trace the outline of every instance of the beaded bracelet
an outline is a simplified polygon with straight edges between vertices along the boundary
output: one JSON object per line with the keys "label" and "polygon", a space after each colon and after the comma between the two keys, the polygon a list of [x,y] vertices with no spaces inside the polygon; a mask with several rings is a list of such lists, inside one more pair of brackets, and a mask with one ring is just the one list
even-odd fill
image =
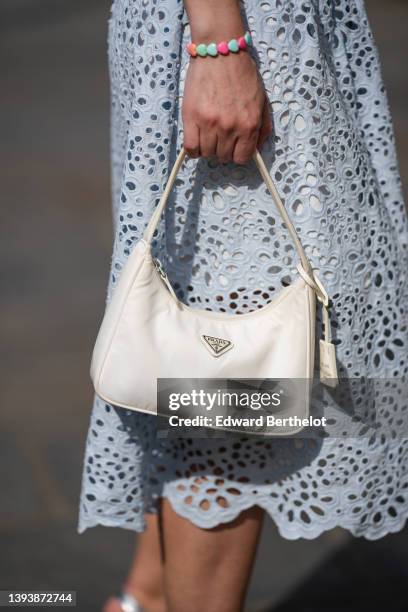
{"label": "beaded bracelet", "polygon": [[202,43],[198,44],[191,42],[186,45],[187,52],[193,57],[199,56],[203,57],[210,56],[215,57],[219,54],[223,55],[227,55],[231,52],[235,53],[241,50],[243,50],[252,45],[252,38],[250,32],[246,31],[244,35],[238,38],[233,38],[227,42],[225,40],[218,43],[212,42],[208,44]]}

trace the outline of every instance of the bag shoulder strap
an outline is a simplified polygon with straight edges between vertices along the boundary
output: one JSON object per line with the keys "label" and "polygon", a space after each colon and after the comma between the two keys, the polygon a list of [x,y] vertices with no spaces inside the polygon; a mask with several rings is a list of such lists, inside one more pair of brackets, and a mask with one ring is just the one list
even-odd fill
{"label": "bag shoulder strap", "polygon": [[[266,167],[262,157],[257,148],[253,156],[262,177],[285,224],[294,243],[300,261],[304,270],[310,274],[313,274],[312,267],[303,248],[294,226],[287,212],[274,183]],[[159,222],[175,180],[186,153],[183,146],[177,157],[158,205],[155,210],[145,231],[143,236],[145,241],[150,245],[155,230]]]}

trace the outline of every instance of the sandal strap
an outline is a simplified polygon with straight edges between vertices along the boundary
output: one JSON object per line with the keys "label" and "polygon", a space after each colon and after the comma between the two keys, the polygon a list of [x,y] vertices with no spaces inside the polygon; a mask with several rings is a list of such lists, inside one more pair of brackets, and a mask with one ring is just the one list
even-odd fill
{"label": "sandal strap", "polygon": [[125,592],[121,592],[118,598],[121,608],[123,612],[144,612],[143,608],[142,608],[138,602],[134,597],[134,596],[129,593]]}

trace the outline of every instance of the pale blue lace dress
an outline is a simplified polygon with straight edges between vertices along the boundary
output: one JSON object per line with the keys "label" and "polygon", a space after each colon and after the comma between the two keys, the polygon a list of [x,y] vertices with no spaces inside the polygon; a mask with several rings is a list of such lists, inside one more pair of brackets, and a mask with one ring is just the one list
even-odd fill
{"label": "pale blue lace dress", "polygon": [[[205,529],[230,520],[255,503],[267,510],[284,538],[312,538],[337,525],[372,540],[403,528],[408,508],[408,435],[406,431],[408,350],[408,225],[400,188],[392,127],[377,54],[362,0],[244,0],[240,6],[254,42],[254,53],[272,108],[274,131],[262,152],[309,256],[333,300],[333,325],[340,377],[380,379],[389,391],[379,395],[366,389],[352,399],[353,405],[381,416],[376,434],[310,439],[156,439],[154,417],[112,407],[95,398],[85,453],[78,532],[97,524],[143,531],[143,512],[156,510],[158,496],[167,496],[177,512]],[[155,245],[180,298],[192,306],[242,314],[268,303],[275,292],[292,279],[296,258],[293,245],[279,219],[253,161],[243,166],[187,159],[181,170]],[[190,39],[188,21],[182,0],[115,0],[109,24],[109,50],[112,102],[113,209],[115,234],[108,300],[126,259],[150,218],[182,141],[181,100],[189,57],[183,48]],[[321,406],[329,411],[335,405],[334,395],[327,392]]]}

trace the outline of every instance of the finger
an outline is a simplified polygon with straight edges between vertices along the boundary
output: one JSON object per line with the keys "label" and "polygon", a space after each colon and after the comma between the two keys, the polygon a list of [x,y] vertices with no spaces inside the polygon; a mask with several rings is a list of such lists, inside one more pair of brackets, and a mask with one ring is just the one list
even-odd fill
{"label": "finger", "polygon": [[217,132],[213,129],[201,129],[200,132],[200,145],[199,143],[200,148],[201,156],[206,158],[212,156],[216,154],[217,142]]}
{"label": "finger", "polygon": [[217,133],[217,144],[216,155],[221,163],[227,163],[232,161],[234,148],[237,140],[237,136],[233,132],[221,131]]}
{"label": "finger", "polygon": [[196,158],[200,156],[200,131],[198,126],[193,120],[189,120],[185,122],[183,127],[184,131],[184,140],[183,145],[189,157]]}
{"label": "finger", "polygon": [[258,138],[257,148],[261,148],[267,138],[273,131],[272,120],[268,101],[269,100],[265,99],[262,116],[262,122]]}
{"label": "finger", "polygon": [[248,135],[239,137],[235,145],[233,153],[233,161],[238,164],[244,164],[248,162],[252,157],[255,151],[259,135],[259,130],[254,130]]}

